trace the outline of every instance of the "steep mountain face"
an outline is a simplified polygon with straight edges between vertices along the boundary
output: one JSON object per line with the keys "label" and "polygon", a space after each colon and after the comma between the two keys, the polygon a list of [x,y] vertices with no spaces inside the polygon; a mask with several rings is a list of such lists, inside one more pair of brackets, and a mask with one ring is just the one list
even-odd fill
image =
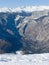
{"label": "steep mountain face", "polygon": [[27,54],[28,53],[44,53],[45,51],[45,53],[49,52],[49,9],[45,9],[47,8],[43,9],[45,8],[39,10],[38,8],[35,8],[35,11],[31,11],[27,12],[27,10],[22,9],[20,13],[20,11],[15,12],[17,11],[12,11],[10,10],[9,12],[9,9],[5,11],[0,12],[0,53],[11,53],[9,52],[14,53],[19,50],[22,50],[22,52]]}

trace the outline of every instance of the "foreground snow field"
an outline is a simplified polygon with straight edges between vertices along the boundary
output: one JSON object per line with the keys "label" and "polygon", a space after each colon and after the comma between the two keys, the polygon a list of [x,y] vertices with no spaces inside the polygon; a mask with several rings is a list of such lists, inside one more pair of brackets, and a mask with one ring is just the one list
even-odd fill
{"label": "foreground snow field", "polygon": [[0,55],[0,65],[49,65],[49,53],[45,53],[43,54],[33,54],[29,55],[31,54],[27,55],[15,54],[4,54]]}

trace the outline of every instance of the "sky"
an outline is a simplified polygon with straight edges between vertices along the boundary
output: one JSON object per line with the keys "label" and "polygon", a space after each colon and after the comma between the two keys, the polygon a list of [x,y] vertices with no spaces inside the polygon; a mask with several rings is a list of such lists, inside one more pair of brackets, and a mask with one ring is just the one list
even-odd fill
{"label": "sky", "polygon": [[39,5],[48,6],[49,6],[49,0],[0,0],[0,7],[11,7],[12,8],[24,6],[39,6],[37,5],[41,6]]}

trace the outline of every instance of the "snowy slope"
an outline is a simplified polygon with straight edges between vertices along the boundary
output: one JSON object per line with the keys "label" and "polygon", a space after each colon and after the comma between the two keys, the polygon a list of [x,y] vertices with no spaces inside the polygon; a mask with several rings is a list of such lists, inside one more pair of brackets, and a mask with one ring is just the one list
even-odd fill
{"label": "snowy slope", "polygon": [[10,54],[6,54],[0,55],[0,65],[49,65],[49,53],[45,54],[38,54],[26,55],[16,54],[18,55]]}

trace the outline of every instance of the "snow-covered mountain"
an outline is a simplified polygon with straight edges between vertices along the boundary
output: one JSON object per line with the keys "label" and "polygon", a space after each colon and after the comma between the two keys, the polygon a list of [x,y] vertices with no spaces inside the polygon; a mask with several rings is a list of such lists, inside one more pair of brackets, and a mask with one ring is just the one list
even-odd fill
{"label": "snow-covered mountain", "polygon": [[13,8],[0,8],[0,53],[11,53],[9,52],[13,53],[17,53],[15,52],[19,50],[24,51],[22,52],[27,54],[28,53],[42,53],[47,52],[45,53],[49,52],[49,6],[34,6],[30,7],[23,7],[19,8],[21,7],[15,8],[11,9]]}
{"label": "snow-covered mountain", "polygon": [[22,7],[12,8],[8,8],[6,7],[0,8],[0,12],[23,12],[21,11],[29,12],[36,11],[49,10],[49,6],[27,6],[29,7],[25,6],[27,7]]}

